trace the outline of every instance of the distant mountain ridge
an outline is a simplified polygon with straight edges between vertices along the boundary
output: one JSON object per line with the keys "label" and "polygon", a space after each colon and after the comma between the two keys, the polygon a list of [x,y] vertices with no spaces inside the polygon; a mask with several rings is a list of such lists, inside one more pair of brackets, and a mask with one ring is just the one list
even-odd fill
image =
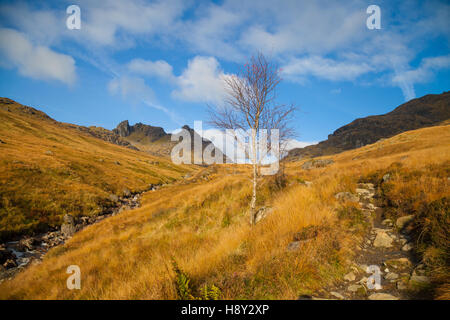
{"label": "distant mountain ridge", "polygon": [[[179,141],[171,141],[171,134],[165,132],[163,128],[139,123],[134,125],[130,125],[128,120],[121,121],[115,129],[109,130],[102,127],[91,126],[87,127],[68,123],[59,122],[53,119],[43,112],[32,107],[23,105],[8,98],[0,97],[0,107],[4,108],[8,111],[31,115],[47,121],[50,121],[58,125],[74,129],[94,137],[117,145],[126,147],[130,149],[144,151],[156,156],[170,157],[171,150]],[[190,132],[192,144],[197,133],[186,125],[182,127]],[[202,151],[212,142],[203,138],[202,141]],[[226,163],[226,157],[220,150],[216,148],[223,158]]]}
{"label": "distant mountain ridge", "polygon": [[[113,133],[135,146],[140,150],[148,152],[155,155],[166,156],[170,156],[172,148],[179,142],[177,141],[171,141],[172,134],[166,133],[163,128],[148,125],[141,123],[137,123],[134,125],[130,125],[128,120],[124,120],[114,129],[112,131]],[[181,128],[186,130],[190,133],[192,146],[191,150],[194,154],[195,151],[193,147],[194,137],[199,134],[186,125]],[[202,151],[212,142],[202,137]],[[220,150],[216,148],[223,158],[226,163],[226,158]]]}
{"label": "distant mountain ridge", "polygon": [[442,122],[450,119],[450,90],[441,94],[431,94],[411,100],[399,106],[392,111],[383,115],[371,116],[354,120],[354,121],[338,129],[325,140],[315,145],[290,150],[287,157],[293,160],[305,157],[314,157],[339,153],[340,152],[357,148],[373,143],[383,138],[388,138],[400,133],[406,131],[437,125]]}

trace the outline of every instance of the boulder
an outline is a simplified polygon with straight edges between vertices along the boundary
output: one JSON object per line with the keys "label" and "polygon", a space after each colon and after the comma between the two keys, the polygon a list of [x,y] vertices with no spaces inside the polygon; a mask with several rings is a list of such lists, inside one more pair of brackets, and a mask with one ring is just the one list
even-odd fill
{"label": "boulder", "polygon": [[396,226],[400,229],[402,229],[407,225],[413,221],[414,217],[414,215],[406,215],[408,216],[403,216],[398,218],[396,221]]}
{"label": "boulder", "polygon": [[266,207],[261,207],[255,214],[255,223],[257,223],[261,220],[269,215],[273,210],[272,208]]}
{"label": "boulder", "polygon": [[335,198],[339,200],[344,201],[358,202],[359,200],[358,196],[355,195],[349,192],[340,192],[335,195]]}
{"label": "boulder", "polygon": [[65,214],[63,218],[64,223],[61,226],[61,233],[64,237],[69,238],[67,237],[72,237],[76,231],[75,221],[74,217],[68,214]]}
{"label": "boulder", "polygon": [[76,229],[75,225],[71,224],[63,224],[61,227],[61,232],[63,236],[67,238],[71,237],[75,234],[76,230]]}
{"label": "boulder", "polygon": [[326,166],[334,163],[334,160],[330,159],[315,159],[307,161],[306,162],[302,164],[301,168],[304,170],[309,170],[313,168],[315,168],[326,167]]}
{"label": "boulder", "polygon": [[388,248],[392,247],[392,245],[393,239],[385,232],[378,232],[375,239],[373,244],[375,248],[376,247],[381,247]]}
{"label": "boulder", "polygon": [[356,278],[355,274],[352,272],[349,273],[344,276],[344,280],[348,281],[350,282],[355,280]]}

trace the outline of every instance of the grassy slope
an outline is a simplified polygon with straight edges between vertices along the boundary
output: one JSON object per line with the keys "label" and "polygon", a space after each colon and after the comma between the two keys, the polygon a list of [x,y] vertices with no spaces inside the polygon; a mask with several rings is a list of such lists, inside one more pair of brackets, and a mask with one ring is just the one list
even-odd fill
{"label": "grassy slope", "polygon": [[38,112],[30,114],[34,110],[25,108],[19,104],[1,104],[0,106],[0,139],[5,143],[0,143],[0,238],[10,236],[19,233],[36,231],[46,227],[58,225],[65,213],[89,215],[99,213],[103,207],[108,205],[108,196],[112,193],[121,195],[125,187],[132,191],[146,190],[150,183],[164,183],[178,179],[187,172],[192,170],[185,166],[175,166],[167,159],[159,158],[100,140],[83,133],[68,125],[57,122]]}
{"label": "grassy slope", "polygon": [[[407,170],[420,171],[433,164],[448,174],[450,126],[441,126],[408,132],[381,142],[334,156],[335,164],[325,168],[314,169],[307,172],[300,169],[301,163],[287,163],[288,187],[279,188],[272,177],[264,178],[258,203],[273,206],[274,212],[254,228],[249,228],[247,212],[251,191],[249,173],[246,168],[225,166],[218,167],[208,180],[171,186],[146,194],[141,208],[108,219],[84,229],[63,246],[51,250],[40,265],[32,266],[13,280],[0,285],[0,298],[113,299],[176,299],[177,294],[171,262],[172,257],[191,279],[190,286],[194,296],[205,283],[214,284],[221,289],[221,298],[244,298],[295,299],[301,294],[311,293],[342,277],[353,255],[364,226],[355,222],[358,217],[338,218],[335,212],[339,208],[349,212],[350,204],[339,204],[334,197],[337,192],[354,190],[359,180],[371,179],[378,173],[388,171],[392,163],[400,161]],[[286,247],[295,232],[308,225],[321,225],[322,230],[316,239],[302,246],[299,251],[289,252]],[[416,186],[433,198],[439,198],[448,191],[447,176],[437,176],[438,182],[425,182]],[[73,264],[79,265],[82,273],[82,290],[66,290],[66,267]],[[314,186],[308,188],[294,182],[302,179],[312,181]],[[441,280],[441,284],[448,283],[448,279]]]}

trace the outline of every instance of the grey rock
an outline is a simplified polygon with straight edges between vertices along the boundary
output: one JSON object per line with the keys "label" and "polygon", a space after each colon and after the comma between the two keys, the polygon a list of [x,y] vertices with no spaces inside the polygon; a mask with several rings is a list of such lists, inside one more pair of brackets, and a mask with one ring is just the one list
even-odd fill
{"label": "grey rock", "polygon": [[374,241],[374,247],[381,247],[388,248],[392,247],[392,245],[393,239],[385,232],[378,232],[376,237]]}
{"label": "grey rock", "polygon": [[75,234],[76,230],[76,228],[74,224],[68,224],[66,223],[61,226],[61,232],[63,236],[67,238],[71,237]]}
{"label": "grey rock", "polygon": [[335,197],[336,199],[344,201],[358,202],[359,200],[359,198],[355,195],[349,192],[340,192],[335,195]]}
{"label": "grey rock", "polygon": [[272,208],[266,207],[261,207],[255,214],[255,223],[257,223],[269,215],[273,210]]}
{"label": "grey rock", "polygon": [[352,272],[349,273],[344,276],[344,280],[349,281],[350,281],[350,282],[355,280],[356,278],[355,274]]}
{"label": "grey rock", "polygon": [[316,168],[325,167],[329,165],[334,163],[334,160],[330,159],[315,159],[307,161],[300,167],[304,170],[309,170],[313,168]]}

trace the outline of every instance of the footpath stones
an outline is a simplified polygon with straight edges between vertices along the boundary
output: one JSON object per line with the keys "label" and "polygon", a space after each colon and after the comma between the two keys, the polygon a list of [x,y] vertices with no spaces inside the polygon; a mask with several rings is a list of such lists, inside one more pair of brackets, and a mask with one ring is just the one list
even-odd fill
{"label": "footpath stones", "polygon": [[340,192],[335,195],[336,200],[337,199],[343,201],[357,202],[359,201],[359,197],[349,192]]}
{"label": "footpath stones", "polygon": [[356,278],[355,274],[352,272],[349,273],[344,276],[344,280],[349,281],[350,281],[350,282],[355,280]]}
{"label": "footpath stones", "polygon": [[392,245],[393,239],[385,232],[378,232],[373,244],[375,248],[376,247],[388,248],[392,247]]}

